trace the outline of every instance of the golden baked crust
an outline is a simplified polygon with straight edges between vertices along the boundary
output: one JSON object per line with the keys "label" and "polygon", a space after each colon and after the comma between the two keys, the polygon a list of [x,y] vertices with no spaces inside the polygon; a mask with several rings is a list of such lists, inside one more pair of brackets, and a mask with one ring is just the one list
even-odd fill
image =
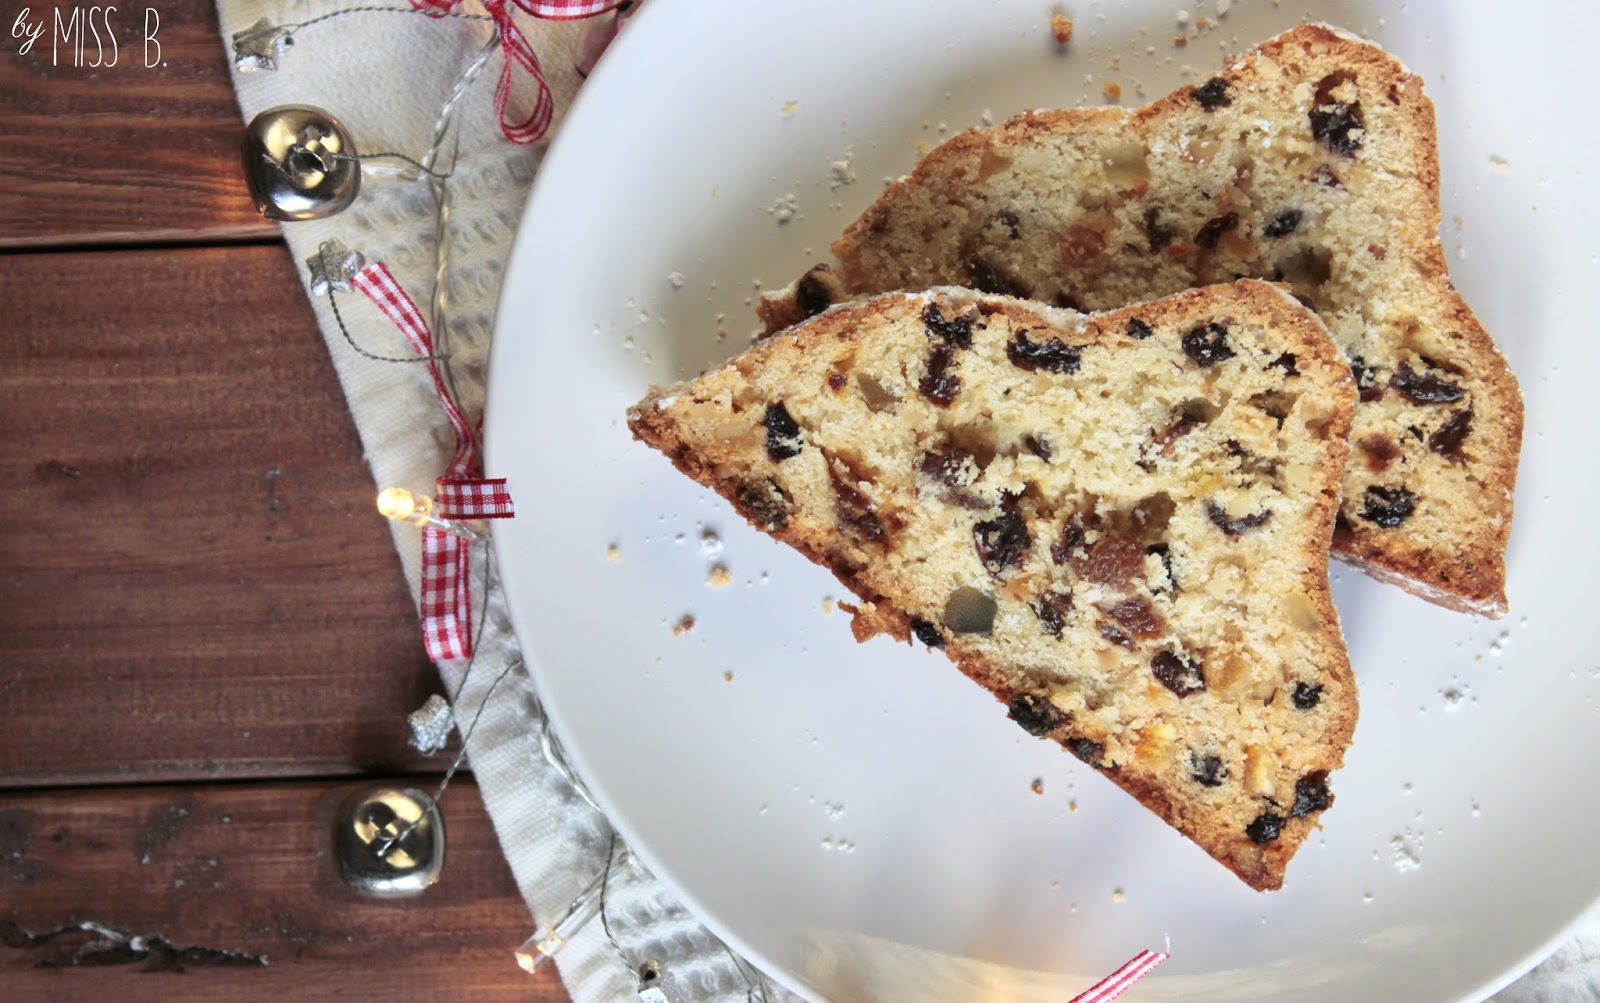
{"label": "golden baked crust", "polygon": [[[910,176],[894,184],[832,246],[841,266],[829,279],[833,298],[950,283],[1088,309],[1105,309],[1240,276],[1283,281],[1321,316],[1350,360],[1361,388],[1335,548],[1337,556],[1442,605],[1496,617],[1505,613],[1505,558],[1523,423],[1521,393],[1501,354],[1450,282],[1439,238],[1439,179],[1433,108],[1418,78],[1380,48],[1322,25],[1302,25],[1264,43],[1212,78],[1136,110],[1099,108],[1027,113],[993,128],[961,133],[923,158]],[[768,329],[809,312],[792,296],[762,305]]]}
{"label": "golden baked crust", "polygon": [[1341,765],[1357,716],[1356,692],[1327,583],[1327,558],[1356,392],[1348,367],[1317,316],[1271,285],[1246,279],[1094,316],[955,288],[883,295],[833,307],[693,381],[654,390],[627,416],[633,434],[729,501],[749,521],[831,570],[861,599],[852,628],[862,640],[878,632],[943,648],[964,672],[996,696],[1029,733],[1050,737],[1091,764],[1257,889],[1279,888],[1286,865],[1331,800],[1326,775]]}

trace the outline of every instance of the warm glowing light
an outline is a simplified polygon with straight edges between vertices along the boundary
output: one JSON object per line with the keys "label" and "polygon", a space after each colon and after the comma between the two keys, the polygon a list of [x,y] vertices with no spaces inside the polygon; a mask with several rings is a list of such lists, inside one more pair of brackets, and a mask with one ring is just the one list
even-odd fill
{"label": "warm glowing light", "polygon": [[430,527],[473,540],[483,540],[483,534],[456,520],[442,518],[434,514],[434,500],[429,496],[415,493],[401,487],[390,486],[384,489],[377,496],[376,503],[378,511],[387,518],[420,527]]}
{"label": "warm glowing light", "polygon": [[432,499],[424,495],[418,495],[402,487],[388,487],[378,494],[377,507],[380,513],[390,519],[409,522],[415,525],[426,525],[432,510]]}

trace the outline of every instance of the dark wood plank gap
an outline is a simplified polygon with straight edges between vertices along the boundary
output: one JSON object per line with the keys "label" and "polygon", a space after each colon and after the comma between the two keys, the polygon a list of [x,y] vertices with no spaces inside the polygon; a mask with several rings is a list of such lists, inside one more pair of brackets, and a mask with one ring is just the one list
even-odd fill
{"label": "dark wood plank gap", "polygon": [[417,618],[343,396],[286,248],[263,246],[156,253],[73,253],[12,256],[0,272],[8,328],[0,339],[0,406],[8,416],[10,447],[0,452],[0,473],[12,486],[0,503],[0,786],[19,787],[234,777],[311,776],[439,768],[410,748],[404,715],[442,687],[422,649]]}
{"label": "dark wood plank gap", "polygon": [[338,877],[329,837],[341,798],[361,784],[319,783],[181,786],[0,795],[0,982],[11,999],[225,1000],[518,1000],[553,1003],[568,999],[554,971],[529,976],[516,966],[512,953],[533,928],[473,783],[462,780],[441,803],[449,847],[441,882],[414,899],[380,900],[354,894]]}

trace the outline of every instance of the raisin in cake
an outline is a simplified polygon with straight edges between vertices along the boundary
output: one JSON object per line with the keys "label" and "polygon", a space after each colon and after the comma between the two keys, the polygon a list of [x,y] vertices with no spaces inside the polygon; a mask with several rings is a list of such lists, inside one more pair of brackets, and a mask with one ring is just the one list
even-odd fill
{"label": "raisin in cake", "polygon": [[1379,48],[1320,25],[1304,25],[1268,41],[1213,78],[1138,110],[1102,108],[1028,113],[994,128],[960,134],[925,157],[910,176],[893,185],[832,245],[841,267],[808,272],[787,298],[762,304],[769,328],[813,312],[844,295],[955,284],[1090,309],[1106,309],[1242,275],[1283,281],[1322,317],[1347,355],[1361,391],[1335,544],[1336,555],[1443,605],[1498,617],[1505,612],[1504,565],[1523,418],[1518,386],[1500,353],[1451,284],[1439,239],[1438,169],[1433,110],[1419,79]]}
{"label": "raisin in cake", "polygon": [[1348,367],[1317,317],[1270,284],[1247,280],[1095,316],[957,288],[890,294],[836,306],[693,381],[655,390],[628,414],[631,430],[694,479],[716,490],[752,523],[832,570],[862,600],[853,625],[859,638],[881,632],[944,649],[963,671],[1007,705],[1012,719],[1033,735],[1053,739],[1095,767],[1258,889],[1279,888],[1288,861],[1331,800],[1326,775],[1340,765],[1356,720],[1356,692],[1328,588],[1327,557],[1356,392]]}

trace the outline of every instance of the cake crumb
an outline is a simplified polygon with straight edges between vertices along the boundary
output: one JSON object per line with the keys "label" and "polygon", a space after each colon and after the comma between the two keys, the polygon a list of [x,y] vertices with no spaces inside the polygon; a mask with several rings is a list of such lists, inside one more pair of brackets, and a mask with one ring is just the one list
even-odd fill
{"label": "cake crumb", "polygon": [[832,615],[837,607],[836,601],[831,596],[827,596],[822,599],[821,608],[823,615],[827,616]]}
{"label": "cake crumb", "polygon": [[1053,14],[1050,19],[1050,28],[1058,47],[1064,47],[1071,41],[1074,30],[1074,23],[1071,18],[1063,14]]}
{"label": "cake crumb", "polygon": [[692,614],[684,614],[672,628],[672,632],[674,636],[682,636],[690,632],[695,627],[696,621]]}
{"label": "cake crumb", "polygon": [[1212,27],[1212,22],[1206,17],[1202,15],[1195,19],[1194,26],[1197,33],[1206,31]]}
{"label": "cake crumb", "polygon": [[1172,43],[1173,47],[1182,48],[1187,46],[1188,40],[1187,36],[1183,34],[1178,34],[1173,38]]}
{"label": "cake crumb", "polygon": [[1499,174],[1508,175],[1512,172],[1512,167],[1509,161],[1504,157],[1497,155],[1490,155],[1489,162],[1492,171]]}
{"label": "cake crumb", "polygon": [[[730,671],[725,671],[722,677],[725,682],[732,682],[734,678],[734,674]],[[762,811],[766,811],[764,807]]]}
{"label": "cake crumb", "polygon": [[720,563],[713,566],[708,573],[707,583],[713,588],[724,588],[732,582],[731,574],[726,566]]}
{"label": "cake crumb", "polygon": [[620,549],[619,545],[615,543],[611,543],[608,547],[606,552],[607,560],[612,563],[620,563]]}
{"label": "cake crumb", "polygon": [[992,125],[994,120],[992,110],[986,107],[980,112],[980,121],[984,126],[988,126]]}
{"label": "cake crumb", "polygon": [[1069,813],[1077,813],[1078,809],[1078,805],[1075,799],[1069,801],[1068,808]]}
{"label": "cake crumb", "polygon": [[795,100],[788,100],[780,107],[780,114],[786,118],[792,116],[799,108],[799,102]]}
{"label": "cake crumb", "polygon": [[686,280],[684,274],[675,270],[667,273],[667,280],[672,287],[676,289],[683,287]]}
{"label": "cake crumb", "polygon": [[1113,890],[1112,897],[1114,903],[1122,903],[1125,899],[1124,889],[1118,888]]}
{"label": "cake crumb", "polygon": [[788,223],[799,214],[798,197],[793,193],[785,193],[767,207],[766,211],[775,218],[776,222],[781,225]]}
{"label": "cake crumb", "polygon": [[1044,786],[1042,778],[1034,778],[1030,785],[1031,790],[1037,795],[1043,795],[1044,791]]}
{"label": "cake crumb", "polygon": [[1122,94],[1122,89],[1119,83],[1113,82],[1106,82],[1102,88],[1103,94],[1107,101],[1112,102],[1120,101]]}

